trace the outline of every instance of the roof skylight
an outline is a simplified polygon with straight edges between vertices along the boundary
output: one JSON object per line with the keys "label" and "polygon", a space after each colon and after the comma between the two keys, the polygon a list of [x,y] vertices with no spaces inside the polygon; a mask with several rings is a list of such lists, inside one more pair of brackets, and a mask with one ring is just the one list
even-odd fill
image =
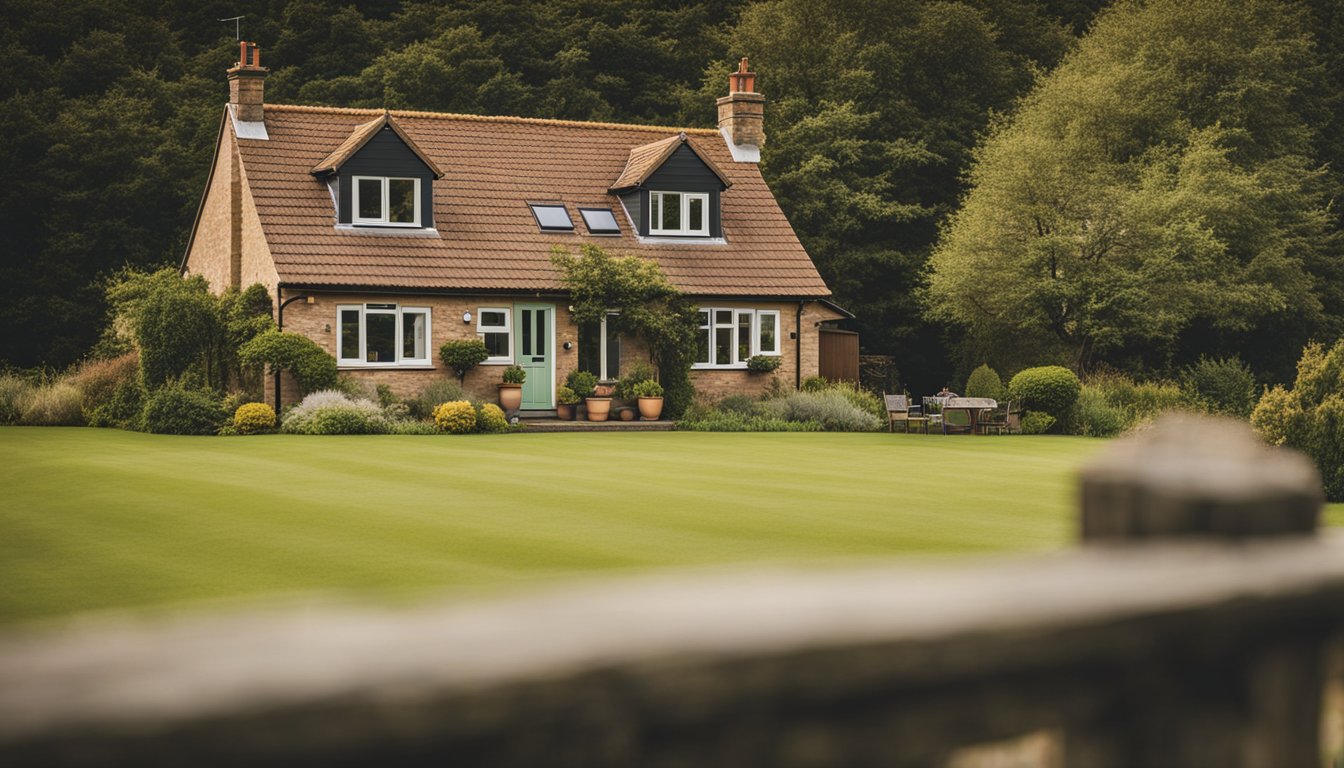
{"label": "roof skylight", "polygon": [[575,228],[573,222],[564,206],[560,204],[528,204],[541,230],[546,231],[571,231]]}
{"label": "roof skylight", "polygon": [[611,209],[605,208],[579,208],[580,212],[588,231],[592,234],[620,234],[620,227]]}

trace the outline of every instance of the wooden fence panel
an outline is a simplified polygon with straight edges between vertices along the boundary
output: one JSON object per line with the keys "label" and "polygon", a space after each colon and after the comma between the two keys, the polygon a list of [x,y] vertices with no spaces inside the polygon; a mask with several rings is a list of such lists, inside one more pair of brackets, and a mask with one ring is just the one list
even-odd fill
{"label": "wooden fence panel", "polygon": [[821,328],[819,335],[819,375],[833,381],[859,382],[859,335],[855,332],[833,329]]}

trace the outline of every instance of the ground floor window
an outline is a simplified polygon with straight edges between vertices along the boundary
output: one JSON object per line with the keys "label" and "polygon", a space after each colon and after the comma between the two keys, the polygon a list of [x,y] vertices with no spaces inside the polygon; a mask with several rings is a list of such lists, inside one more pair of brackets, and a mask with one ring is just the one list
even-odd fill
{"label": "ground floor window", "polygon": [[701,308],[699,312],[700,322],[700,333],[697,339],[696,368],[745,368],[747,359],[755,355],[780,355],[780,313],[776,310],[757,310],[737,308]]}
{"label": "ground floor window", "polygon": [[478,320],[477,332],[479,337],[485,344],[490,355],[486,363],[508,363],[513,361],[511,311],[506,308],[478,308],[477,316]]}
{"label": "ground floor window", "polygon": [[620,375],[621,340],[615,320],[619,313],[607,313],[600,321],[581,324],[578,330],[578,366],[580,370],[592,373],[603,381],[616,380]]}
{"label": "ground floor window", "polygon": [[359,305],[337,305],[339,343],[338,362],[345,365],[430,365],[429,341],[430,337],[430,310],[426,307],[406,307],[391,303],[370,303]]}

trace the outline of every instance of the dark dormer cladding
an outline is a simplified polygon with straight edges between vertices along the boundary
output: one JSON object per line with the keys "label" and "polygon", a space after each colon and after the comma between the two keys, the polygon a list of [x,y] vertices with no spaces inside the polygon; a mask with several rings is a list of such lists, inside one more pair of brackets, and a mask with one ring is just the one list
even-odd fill
{"label": "dark dormer cladding", "polygon": [[[335,150],[311,170],[312,174],[334,185],[337,223],[341,225],[372,226],[398,226],[417,225],[423,228],[433,228],[433,181],[444,176],[430,158],[421,151],[390,114],[385,113],[380,118],[360,126]],[[415,202],[414,212],[407,213],[412,196]],[[384,221],[378,222],[380,210]]]}
{"label": "dark dormer cladding", "polygon": [[[685,133],[632,149],[625,168],[608,192],[619,196],[641,236],[669,237],[699,237],[722,238],[721,214],[721,195],[731,184],[724,173],[703,153]],[[679,222],[684,226],[688,215],[706,219],[699,234],[668,235],[652,222],[651,193],[672,193],[657,201],[660,209],[666,200],[670,216],[662,222]],[[675,215],[670,213],[673,204],[678,207]]]}

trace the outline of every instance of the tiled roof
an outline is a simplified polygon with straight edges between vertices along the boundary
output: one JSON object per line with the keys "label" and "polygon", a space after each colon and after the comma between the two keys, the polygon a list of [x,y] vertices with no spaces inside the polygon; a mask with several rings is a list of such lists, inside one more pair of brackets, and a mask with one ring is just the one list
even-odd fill
{"label": "tiled roof", "polygon": [[[335,228],[334,206],[327,185],[309,172],[382,112],[371,110],[266,105],[265,118],[269,141],[238,139],[240,158],[280,280],[287,284],[446,290],[557,291],[563,288],[549,257],[556,244],[575,252],[581,242],[599,245],[611,252],[655,259],[673,284],[692,295],[823,297],[831,295],[753,163],[735,163],[717,131],[689,129],[701,154],[717,166],[733,186],[722,194],[722,227],[726,242],[639,242],[618,198],[606,191],[627,165],[631,149],[665,138],[679,140],[678,129],[551,120],[393,111],[396,124],[445,175],[434,183],[434,216],[438,237],[417,237],[403,231]],[[575,233],[540,232],[526,202],[562,201],[577,224]],[[579,207],[611,207],[623,229],[619,237],[587,235],[578,212]]]}
{"label": "tiled roof", "polygon": [[316,175],[321,175],[338,171],[341,166],[361,149],[384,125],[388,125],[406,144],[410,150],[420,158],[438,178],[442,178],[443,174],[431,158],[422,151],[414,141],[391,116],[386,110],[379,118],[357,126],[350,136],[329,155],[317,164],[310,172]]}
{"label": "tiled roof", "polygon": [[727,176],[683,131],[677,135],[631,149],[625,168],[618,179],[611,186],[610,192],[623,192],[634,188],[645,182],[684,142],[723,183],[725,187],[731,186],[731,181]]}

